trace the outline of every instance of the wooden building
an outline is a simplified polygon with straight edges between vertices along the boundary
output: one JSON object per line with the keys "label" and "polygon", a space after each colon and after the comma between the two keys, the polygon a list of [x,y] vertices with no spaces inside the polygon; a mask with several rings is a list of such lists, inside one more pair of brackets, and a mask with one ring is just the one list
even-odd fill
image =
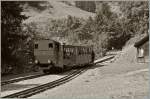
{"label": "wooden building", "polygon": [[149,62],[149,35],[148,35],[144,37],[140,40],[135,43],[134,46],[135,47],[137,48],[137,62]]}

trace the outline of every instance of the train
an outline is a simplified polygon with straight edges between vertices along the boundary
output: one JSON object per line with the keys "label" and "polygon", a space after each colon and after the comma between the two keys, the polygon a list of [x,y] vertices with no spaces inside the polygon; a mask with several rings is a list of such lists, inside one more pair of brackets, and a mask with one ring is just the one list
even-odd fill
{"label": "train", "polygon": [[34,43],[34,64],[38,65],[43,72],[44,73],[50,73],[51,71],[55,71],[60,72],[67,68],[82,67],[93,63],[94,61],[95,55],[92,46],[79,46],[67,45],[63,43],[63,44],[59,42],[49,39],[41,39],[39,40],[35,40]]}

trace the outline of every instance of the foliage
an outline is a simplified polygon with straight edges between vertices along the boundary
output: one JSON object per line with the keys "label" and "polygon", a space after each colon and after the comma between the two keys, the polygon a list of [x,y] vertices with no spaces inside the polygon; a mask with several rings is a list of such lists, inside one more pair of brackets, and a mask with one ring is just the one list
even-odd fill
{"label": "foliage", "polygon": [[20,32],[21,30],[21,24],[22,20],[26,18],[25,16],[19,14],[23,11],[22,10],[19,5],[19,2],[15,2],[11,1],[12,2],[2,1],[1,7],[2,9],[1,23],[2,29],[1,31],[2,35],[1,33],[2,39],[1,37],[2,44],[1,42],[2,46],[1,52],[2,54],[2,65],[10,63],[12,63],[17,64],[15,63],[19,60],[18,59],[16,55],[16,53],[20,45],[20,41],[21,42],[27,37]]}
{"label": "foliage", "polygon": [[121,8],[122,11],[126,13],[124,15],[126,19],[127,21],[128,19],[128,26],[130,26],[130,28],[128,28],[130,32],[131,31],[133,33],[141,34],[148,33],[148,28],[149,22],[148,24],[149,13],[148,8],[149,10],[148,6],[148,2],[147,1],[135,2],[131,1],[133,2],[130,1],[130,2],[120,3],[122,7]]}

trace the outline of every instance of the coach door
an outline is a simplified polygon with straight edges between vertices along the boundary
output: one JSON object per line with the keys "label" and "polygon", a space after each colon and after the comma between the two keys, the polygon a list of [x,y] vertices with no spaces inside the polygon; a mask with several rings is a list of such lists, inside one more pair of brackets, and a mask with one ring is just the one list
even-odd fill
{"label": "coach door", "polygon": [[70,65],[68,66],[72,65],[71,66],[75,64],[76,61],[75,58],[76,60],[75,55],[75,47],[69,46],[65,46],[63,51],[64,53],[64,64],[66,65]]}
{"label": "coach door", "polygon": [[58,65],[59,59],[59,49],[60,51],[59,47],[59,43],[55,43],[55,57]]}

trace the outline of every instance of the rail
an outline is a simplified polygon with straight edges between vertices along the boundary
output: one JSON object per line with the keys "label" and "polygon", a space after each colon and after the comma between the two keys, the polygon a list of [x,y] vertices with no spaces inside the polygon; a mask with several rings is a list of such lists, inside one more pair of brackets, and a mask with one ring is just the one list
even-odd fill
{"label": "rail", "polygon": [[44,91],[48,89],[50,89],[57,86],[67,82],[78,76],[86,70],[83,68],[80,69],[77,69],[68,75],[64,77],[59,79],[45,84],[35,87],[34,87],[30,89],[29,89],[19,92],[9,95],[2,97],[3,98],[26,98],[40,92]]}
{"label": "rail", "polygon": [[24,80],[31,79],[43,76],[46,74],[36,74],[38,75],[33,75],[29,76],[21,77],[9,80],[3,81],[1,82],[1,86],[12,83],[17,82]]}

